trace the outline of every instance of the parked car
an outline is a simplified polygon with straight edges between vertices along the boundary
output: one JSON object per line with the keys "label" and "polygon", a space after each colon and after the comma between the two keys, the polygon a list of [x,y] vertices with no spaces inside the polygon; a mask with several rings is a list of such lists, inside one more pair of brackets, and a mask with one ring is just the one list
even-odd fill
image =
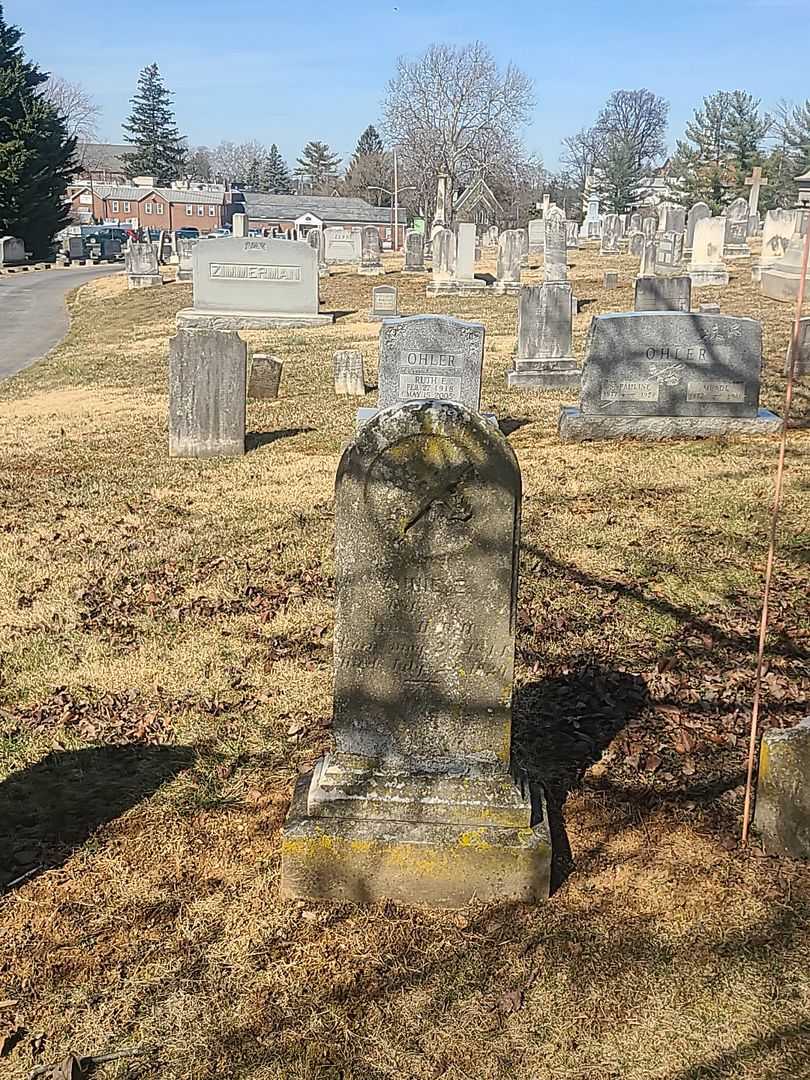
{"label": "parked car", "polygon": [[175,235],[177,239],[199,239],[201,234],[198,228],[194,227],[184,227],[175,230]]}

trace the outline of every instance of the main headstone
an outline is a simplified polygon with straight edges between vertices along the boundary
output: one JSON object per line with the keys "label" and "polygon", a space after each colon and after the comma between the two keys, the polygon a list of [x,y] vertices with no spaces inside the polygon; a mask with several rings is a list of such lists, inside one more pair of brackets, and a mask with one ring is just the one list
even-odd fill
{"label": "main headstone", "polygon": [[660,209],[658,224],[658,234],[675,233],[684,233],[686,226],[686,212],[683,207],[666,204]]}
{"label": "main headstone", "polygon": [[360,263],[362,251],[362,236],[360,228],[348,228],[330,226],[324,229],[324,237],[325,259],[327,265],[334,265]]}
{"label": "main headstone", "polygon": [[[795,361],[793,365],[794,377],[800,377],[810,375],[810,316],[800,319]],[[791,353],[791,346],[789,342],[786,355],[784,372],[786,376],[789,370]]]}
{"label": "main headstone", "polygon": [[752,281],[760,282],[762,270],[774,267],[785,254],[796,229],[797,219],[796,211],[780,209],[776,209],[766,212],[762,238],[762,251],[760,259],[752,265]]}
{"label": "main headstone", "polygon": [[635,284],[634,310],[638,312],[663,311],[691,311],[691,279],[686,275],[673,277],[637,277]]}
{"label": "main headstone", "polygon": [[380,321],[386,318],[398,317],[398,294],[396,286],[382,285],[372,288],[372,305],[369,315],[369,321]]}
{"label": "main headstone", "polygon": [[592,320],[583,367],[580,408],[564,407],[560,417],[560,437],[564,442],[631,437],[650,439],[703,436],[771,434],[780,431],[781,419],[759,405],[762,352],[762,325],[755,319],[682,312],[639,312],[596,316]]}
{"label": "main headstone", "polygon": [[640,256],[639,275],[641,277],[653,276],[656,274],[657,252],[657,242],[654,240],[645,240]]}
{"label": "main headstone", "polygon": [[366,276],[378,276],[384,273],[382,264],[380,235],[378,229],[374,226],[365,226],[362,231],[361,262],[359,273]]}
{"label": "main headstone", "polygon": [[250,374],[248,386],[248,397],[260,400],[276,400],[278,397],[283,369],[283,361],[276,357],[268,354],[253,354],[250,365]]}
{"label": "main headstone", "polygon": [[479,411],[483,360],[485,327],[482,323],[462,321],[448,316],[418,315],[383,323],[380,334],[378,389],[378,406],[380,410],[409,401],[438,399],[458,402],[473,411]]}
{"label": "main headstone", "polygon": [[456,230],[456,245],[455,266],[452,280],[456,291],[464,292],[485,290],[488,286],[484,279],[476,279],[474,274],[476,242],[476,227],[474,223],[458,223]]}
{"label": "main headstone", "polygon": [[666,232],[657,236],[656,243],[656,273],[664,275],[677,273],[681,270],[683,263],[683,252],[684,232]]}
{"label": "main headstone", "polygon": [[587,203],[586,214],[582,224],[581,235],[588,239],[598,239],[601,233],[602,221],[600,214],[600,202],[598,196],[592,195],[588,197]]}
{"label": "main headstone", "polygon": [[318,255],[307,242],[275,239],[230,237],[197,243],[194,249],[194,274],[193,307],[177,313],[177,325],[225,330],[258,329],[280,326],[306,326],[330,324],[334,316],[319,313]]}
{"label": "main headstone", "polygon": [[456,258],[456,238],[452,229],[441,227],[436,230],[433,236],[432,247],[432,274],[431,279],[426,288],[426,293],[431,296],[455,291],[453,280],[455,272]]}
{"label": "main headstone", "polygon": [[737,198],[726,208],[725,217],[725,242],[722,256],[726,259],[733,259],[749,257],[751,252],[747,244],[748,205],[745,199]]}
{"label": "main headstone", "polygon": [[23,265],[26,261],[26,254],[23,240],[10,236],[0,237],[0,267]]}
{"label": "main headstone", "polygon": [[415,230],[407,230],[405,240],[405,256],[404,273],[425,273],[424,250],[424,234]]}
{"label": "main headstone", "polygon": [[630,230],[627,235],[627,246],[628,254],[637,258],[641,257],[646,242],[644,234],[641,230]]}
{"label": "main headstone", "polygon": [[567,282],[568,278],[567,248],[566,241],[566,226],[563,211],[555,207],[550,209],[544,221],[544,262],[543,269],[545,282]]}
{"label": "main headstone", "polygon": [[696,202],[690,209],[687,216],[685,237],[684,244],[684,256],[690,256],[693,248],[695,230],[698,222],[711,217],[711,210],[705,202]]}
{"label": "main headstone", "polygon": [[247,214],[243,213],[235,213],[232,218],[232,236],[243,238],[248,236],[249,232],[249,219]]}
{"label": "main headstone", "polygon": [[524,239],[527,235],[524,230],[505,230],[499,235],[498,254],[496,269],[496,279],[493,288],[496,293],[518,292],[520,288],[521,262],[524,248]]}
{"label": "main headstone", "polygon": [[534,218],[529,221],[528,226],[528,249],[530,257],[536,257],[543,254],[545,239],[545,226],[543,218]]}
{"label": "main headstone", "polygon": [[607,254],[618,254],[620,250],[619,242],[621,237],[621,229],[619,215],[614,213],[609,213],[604,216],[602,227],[600,253],[604,255]]}
{"label": "main headstone", "polygon": [[164,283],[159,270],[158,256],[155,246],[150,242],[139,242],[130,240],[125,251],[125,265],[129,289],[135,289],[160,286]]}
{"label": "main headstone", "polygon": [[730,278],[722,257],[724,248],[726,223],[724,217],[699,219],[695,227],[692,254],[688,269],[688,274],[694,286],[727,285]]}
{"label": "main headstone", "polygon": [[519,294],[518,315],[517,352],[513,360],[513,368],[507,374],[508,388],[539,389],[578,386],[580,377],[572,351],[572,302],[571,287],[567,282],[550,282],[540,286],[522,286]]}
{"label": "main headstone", "polygon": [[191,282],[193,279],[193,250],[197,242],[196,240],[189,238],[178,237],[176,241],[177,268],[176,277],[176,282]]}
{"label": "main headstone", "polygon": [[169,343],[169,456],[174,457],[202,457],[239,456],[245,452],[247,346],[237,333],[206,329],[198,330],[179,329]]}
{"label": "main headstone", "polygon": [[446,907],[478,903],[534,902],[548,896],[551,849],[542,804],[532,804],[525,776],[513,773],[510,752],[521,490],[520,470],[511,447],[497,429],[459,404],[426,400],[383,412],[366,425],[344,452],[338,470],[335,501],[336,557],[334,748],[298,781],[282,836],[282,896],[375,902],[384,899]]}
{"label": "main headstone", "polygon": [[771,854],[802,860],[810,860],[810,716],[791,728],[771,728],[764,733],[761,743],[754,827],[762,836],[766,850]]}
{"label": "main headstone", "polygon": [[357,350],[336,350],[333,356],[333,369],[335,392],[338,396],[350,396],[363,397],[366,393],[363,358],[362,353]]}

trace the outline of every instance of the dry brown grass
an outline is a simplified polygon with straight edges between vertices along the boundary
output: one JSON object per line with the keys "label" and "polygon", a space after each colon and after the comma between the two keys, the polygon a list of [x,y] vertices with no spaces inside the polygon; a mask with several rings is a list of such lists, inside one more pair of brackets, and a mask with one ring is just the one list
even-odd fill
{"label": "dry brown grass", "polygon": [[[0,1064],[15,1079],[42,1060],[146,1043],[148,1056],[103,1066],[107,1077],[413,1080],[782,1078],[808,1076],[810,881],[807,869],[733,850],[775,443],[771,440],[559,446],[554,433],[560,397],[507,392],[504,383],[515,332],[515,298],[425,299],[424,280],[392,274],[404,313],[437,310],[484,320],[488,329],[483,403],[505,420],[523,469],[525,494],[516,710],[516,754],[548,787],[571,844],[571,872],[560,840],[562,886],[547,905],[453,913],[281,904],[277,897],[279,831],[295,776],[328,745],[331,704],[332,486],[338,457],[353,428],[354,403],[333,399],[330,356],[335,348],[361,348],[370,382],[376,381],[376,327],[364,321],[375,281],[340,272],[322,283],[324,308],[357,312],[324,329],[248,335],[252,346],[286,359],[282,400],[248,405],[254,449],[239,461],[169,462],[166,456],[165,346],[176,310],[190,302],[188,285],[128,293],[121,279],[97,280],[74,298],[72,333],[52,356],[0,388],[0,621],[0,868],[6,880],[40,867],[0,902],[0,994],[0,1019],[12,1035]],[[765,706],[768,723],[786,723],[809,710],[807,506],[809,432],[795,431],[791,449]],[[780,410],[790,311],[752,289],[746,263],[736,263],[722,310],[763,318],[767,366],[763,403]],[[575,292],[589,302],[575,322],[575,348],[579,356],[591,314],[631,308],[633,260],[580,251],[572,256]],[[622,288],[602,290],[604,269],[620,269]],[[798,394],[797,415],[810,419],[806,382]]]}

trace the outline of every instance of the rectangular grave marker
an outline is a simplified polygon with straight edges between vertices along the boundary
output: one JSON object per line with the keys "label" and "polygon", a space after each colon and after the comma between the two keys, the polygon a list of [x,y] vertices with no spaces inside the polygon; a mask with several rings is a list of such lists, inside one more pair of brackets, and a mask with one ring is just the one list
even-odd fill
{"label": "rectangular grave marker", "polygon": [[635,290],[634,310],[638,312],[661,311],[691,311],[691,280],[687,275],[667,278],[649,277],[640,277],[636,279]]}
{"label": "rectangular grave marker", "polygon": [[445,316],[419,315],[383,323],[380,335],[379,387],[378,406],[381,410],[395,403],[417,400],[446,400],[460,402],[472,411],[479,411],[485,327],[480,323],[466,322]]}
{"label": "rectangular grave marker", "polygon": [[236,332],[179,329],[169,343],[169,456],[174,457],[210,457],[243,455],[245,450],[247,348]]}
{"label": "rectangular grave marker", "polygon": [[335,392],[338,396],[351,396],[364,397],[366,392],[363,357],[361,352],[357,350],[336,350],[333,356],[333,369]]}

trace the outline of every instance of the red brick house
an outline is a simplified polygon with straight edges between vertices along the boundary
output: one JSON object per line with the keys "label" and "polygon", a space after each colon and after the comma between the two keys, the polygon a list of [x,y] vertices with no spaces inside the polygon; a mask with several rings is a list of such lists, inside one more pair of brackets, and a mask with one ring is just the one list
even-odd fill
{"label": "red brick house", "polygon": [[198,190],[159,187],[147,184],[111,184],[90,182],[73,184],[69,189],[67,197],[72,207],[74,221],[79,224],[114,223],[134,228],[148,228],[168,230],[194,226],[203,234],[223,225],[226,193],[223,187]]}

